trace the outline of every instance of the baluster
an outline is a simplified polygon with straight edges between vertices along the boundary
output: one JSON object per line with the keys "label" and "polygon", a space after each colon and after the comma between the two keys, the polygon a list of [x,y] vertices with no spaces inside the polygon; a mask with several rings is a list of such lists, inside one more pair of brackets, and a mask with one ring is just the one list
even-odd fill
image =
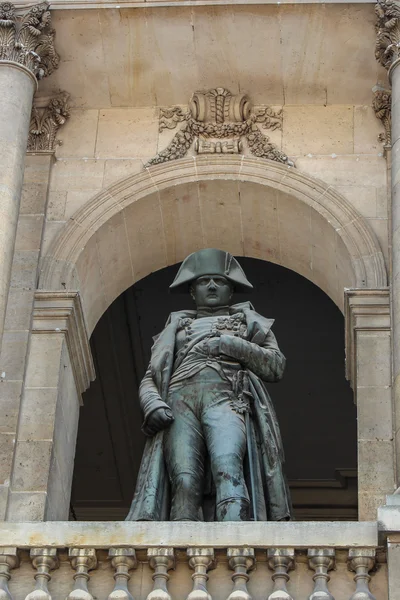
{"label": "baluster", "polygon": [[327,584],[330,578],[327,572],[335,567],[335,549],[324,549],[309,549],[308,551],[309,567],[315,571],[313,578],[315,583],[313,593],[309,596],[309,600],[334,600],[334,598],[328,589]]}
{"label": "baluster", "polygon": [[375,567],[375,549],[360,548],[349,549],[348,564],[349,570],[356,573],[354,580],[356,583],[356,592],[351,596],[350,600],[376,600],[374,596],[369,589],[369,582],[371,578],[369,572]]}
{"label": "baluster", "polygon": [[169,579],[168,570],[169,570],[175,567],[175,557],[173,548],[149,548],[147,554],[151,568],[155,571],[152,577],[154,582],[153,589],[147,597],[147,600],[171,600],[171,596],[168,592],[167,583]]}
{"label": "baluster", "polygon": [[207,571],[210,569],[215,567],[214,552],[213,548],[197,548],[193,547],[187,549],[187,554],[189,558],[189,565],[194,571],[192,576],[193,584],[193,588],[187,597],[187,600],[213,600],[207,590],[207,584],[208,578]]}
{"label": "baluster", "polygon": [[0,600],[13,600],[10,592],[8,586],[8,582],[11,577],[10,571],[15,568],[19,566],[19,559],[16,547],[4,547],[0,549]]}
{"label": "baluster", "polygon": [[279,549],[273,548],[269,548],[267,552],[269,568],[274,571],[272,578],[274,582],[274,588],[271,594],[269,595],[268,600],[293,600],[292,596],[288,593],[286,585],[290,578],[287,571],[294,569],[295,562],[294,561],[294,549],[292,548]]}
{"label": "baluster", "polygon": [[111,548],[109,551],[109,559],[111,559],[111,563],[115,570],[114,578],[115,584],[113,591],[108,595],[108,600],[134,600],[128,589],[128,582],[130,578],[129,571],[137,566],[136,554],[134,548]]}
{"label": "baluster", "polygon": [[67,597],[67,600],[93,600],[93,597],[88,590],[87,582],[88,582],[90,578],[88,571],[97,567],[97,559],[95,549],[70,548],[68,553],[72,568],[76,571],[73,577],[75,583],[73,589]]}
{"label": "baluster", "polygon": [[234,572],[232,579],[234,583],[233,590],[227,600],[252,600],[247,588],[247,583],[250,577],[246,574],[254,567],[255,561],[255,554],[253,548],[228,548],[227,553],[230,567]]}
{"label": "baluster", "polygon": [[33,566],[37,571],[34,577],[35,581],[35,589],[27,595],[25,600],[51,600],[51,596],[48,589],[48,583],[51,579],[50,572],[58,567],[57,549],[53,548],[32,548],[30,551],[30,556]]}

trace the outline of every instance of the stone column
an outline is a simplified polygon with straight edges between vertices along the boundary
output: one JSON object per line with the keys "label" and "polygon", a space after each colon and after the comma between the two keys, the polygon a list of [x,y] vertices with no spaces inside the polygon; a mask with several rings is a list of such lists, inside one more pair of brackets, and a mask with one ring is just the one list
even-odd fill
{"label": "stone column", "polygon": [[396,462],[396,486],[400,486],[400,65],[400,3],[395,0],[379,0],[376,6],[377,22],[377,39],[375,55],[379,63],[387,69],[392,88],[391,109],[391,217],[391,273],[392,339],[393,371],[392,375],[394,412],[395,420],[394,427]]}
{"label": "stone column", "polygon": [[0,349],[1,346],[12,264],[23,179],[24,167],[32,105],[33,96],[37,86],[37,80],[51,73],[58,65],[58,58],[53,45],[54,32],[51,28],[49,6],[46,2],[32,7],[22,13],[17,12],[13,4],[6,2],[0,4],[0,87],[2,91],[0,97],[0,161],[1,165],[0,176]]}

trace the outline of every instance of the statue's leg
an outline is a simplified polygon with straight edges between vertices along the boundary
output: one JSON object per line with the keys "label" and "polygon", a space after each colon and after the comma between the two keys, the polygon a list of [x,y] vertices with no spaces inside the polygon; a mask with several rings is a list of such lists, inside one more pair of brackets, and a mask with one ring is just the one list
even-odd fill
{"label": "statue's leg", "polygon": [[[250,519],[250,506],[249,497],[244,477],[243,468],[244,457],[246,452],[246,433],[244,415],[236,413],[231,407],[229,398],[225,392],[216,390],[215,392],[210,392],[210,400],[207,407],[203,413],[202,422],[208,450],[210,457],[212,473],[216,489],[216,515],[218,521],[246,521]],[[216,398],[212,399],[213,394]]]}
{"label": "statue's leg", "polygon": [[204,460],[206,449],[200,423],[190,405],[190,394],[196,392],[193,386],[189,385],[170,393],[168,400],[174,415],[174,421],[164,434],[164,455],[171,484],[171,503],[170,520],[202,520],[201,508],[203,499],[204,477]]}

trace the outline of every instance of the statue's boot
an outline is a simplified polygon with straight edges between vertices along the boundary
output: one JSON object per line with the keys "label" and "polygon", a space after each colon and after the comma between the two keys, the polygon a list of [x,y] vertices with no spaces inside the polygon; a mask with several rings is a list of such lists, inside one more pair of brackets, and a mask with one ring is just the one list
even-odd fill
{"label": "statue's boot", "polygon": [[246,498],[228,498],[228,499],[218,502],[216,508],[216,513],[217,521],[250,521],[250,501]]}

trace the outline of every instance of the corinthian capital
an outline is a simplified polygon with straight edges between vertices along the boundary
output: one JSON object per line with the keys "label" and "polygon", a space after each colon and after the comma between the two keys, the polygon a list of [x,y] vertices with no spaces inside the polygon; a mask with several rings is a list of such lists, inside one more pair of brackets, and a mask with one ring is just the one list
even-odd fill
{"label": "corinthian capital", "polygon": [[54,40],[55,30],[51,28],[51,17],[48,3],[44,2],[36,5],[24,11],[17,10],[11,2],[2,2],[0,6],[0,61],[12,61],[29,68],[38,80],[49,75],[58,67],[59,57],[54,48]]}
{"label": "corinthian capital", "polygon": [[31,152],[54,151],[56,146],[63,143],[55,138],[60,127],[65,124],[70,115],[68,103],[69,95],[67,92],[61,92],[51,99],[46,107],[39,107],[35,105],[35,101],[32,109],[27,148]]}

